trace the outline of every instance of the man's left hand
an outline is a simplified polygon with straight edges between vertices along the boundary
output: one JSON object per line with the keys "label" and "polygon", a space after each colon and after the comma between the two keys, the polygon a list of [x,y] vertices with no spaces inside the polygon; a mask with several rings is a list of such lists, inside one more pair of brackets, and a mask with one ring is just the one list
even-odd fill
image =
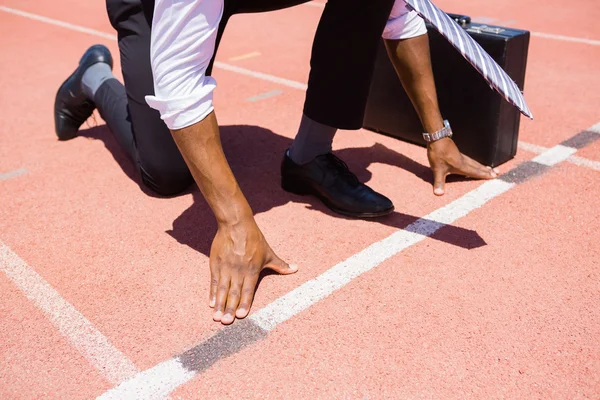
{"label": "man's left hand", "polygon": [[433,186],[434,194],[440,196],[445,193],[445,187],[446,177],[451,174],[457,174],[476,179],[493,179],[497,177],[499,171],[488,166],[483,165],[461,153],[452,139],[448,138],[443,138],[428,145],[427,151],[429,162],[433,172],[434,181]]}

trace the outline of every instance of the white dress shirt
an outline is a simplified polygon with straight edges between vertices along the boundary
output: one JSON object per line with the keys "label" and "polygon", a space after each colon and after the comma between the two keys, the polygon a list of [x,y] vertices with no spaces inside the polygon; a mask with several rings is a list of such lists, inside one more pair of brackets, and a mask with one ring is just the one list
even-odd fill
{"label": "white dress shirt", "polygon": [[[151,32],[151,62],[154,80],[155,96],[146,96],[147,104],[160,112],[162,118],[170,129],[180,129],[194,124],[202,120],[213,111],[213,92],[216,87],[215,79],[206,75],[206,70],[214,54],[217,31],[222,17],[224,5],[223,0],[156,0]],[[396,0],[382,36],[386,39],[404,39],[419,36],[426,33],[425,22],[413,11],[409,11],[404,0]]]}

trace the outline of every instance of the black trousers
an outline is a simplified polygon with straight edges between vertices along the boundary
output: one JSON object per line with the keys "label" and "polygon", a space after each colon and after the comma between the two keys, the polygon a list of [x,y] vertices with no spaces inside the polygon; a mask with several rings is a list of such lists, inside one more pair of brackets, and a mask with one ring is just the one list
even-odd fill
{"label": "black trousers", "polygon": [[[116,80],[108,80],[97,91],[94,100],[101,115],[121,145],[136,165],[144,185],[160,195],[173,195],[183,191],[194,181],[170,133],[157,111],[150,108],[145,101],[145,95],[154,94],[150,57],[150,28],[155,0],[106,0],[109,20],[117,32],[124,86]],[[304,113],[310,118],[323,124],[343,129],[361,129],[378,43],[395,0],[329,0],[323,12],[314,40],[311,58],[311,69],[304,108]],[[229,19],[233,14],[272,11],[304,3],[309,0],[225,0],[225,9],[217,39],[219,42]],[[275,33],[284,37],[285,32]],[[211,73],[212,61],[207,73]]]}

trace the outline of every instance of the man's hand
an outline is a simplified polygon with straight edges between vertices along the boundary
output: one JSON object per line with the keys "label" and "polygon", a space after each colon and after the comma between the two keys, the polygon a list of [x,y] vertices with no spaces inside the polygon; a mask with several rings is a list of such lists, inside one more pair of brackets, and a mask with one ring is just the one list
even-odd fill
{"label": "man's hand", "polygon": [[[427,34],[404,40],[385,40],[388,54],[404,87],[420,118],[425,132],[435,132],[443,127],[443,119],[439,109],[436,90],[431,65],[429,42]],[[499,171],[484,166],[461,153],[450,138],[444,138],[428,145],[428,156],[434,177],[434,194],[443,196],[446,177],[450,174],[459,174],[478,179],[494,179]]]}
{"label": "man's hand", "polygon": [[486,167],[474,160],[462,154],[458,149],[454,142],[449,138],[443,138],[428,145],[427,151],[429,162],[433,172],[434,182],[433,184],[434,194],[440,196],[445,193],[445,185],[446,177],[451,174],[457,174],[472,178],[481,179],[492,179],[496,178],[499,171],[490,167]]}
{"label": "man's hand", "polygon": [[282,274],[296,273],[297,268],[291,267],[274,254],[255,222],[252,211],[233,174],[222,149],[216,116],[213,112],[202,121],[180,130],[172,130],[173,137],[197,184],[215,215],[218,225],[218,230],[213,242],[210,255],[211,282],[209,304],[215,308],[214,320],[230,325],[236,317],[241,318],[246,317],[250,309],[260,272],[265,268],[270,268]]}
{"label": "man's hand", "polygon": [[265,268],[269,268],[280,274],[293,274],[299,269],[295,266],[291,266],[279,258],[269,246],[252,217],[233,226],[224,224],[220,226],[212,244],[210,256],[211,283],[210,288],[209,305],[214,308],[214,320],[227,325],[233,323],[236,318],[244,318],[248,315],[253,299],[260,272]]}

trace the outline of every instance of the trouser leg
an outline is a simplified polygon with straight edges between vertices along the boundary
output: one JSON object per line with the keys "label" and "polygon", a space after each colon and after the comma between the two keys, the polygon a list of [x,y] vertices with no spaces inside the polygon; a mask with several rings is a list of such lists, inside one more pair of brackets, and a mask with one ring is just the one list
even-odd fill
{"label": "trouser leg", "polygon": [[143,184],[152,190],[162,195],[173,195],[184,191],[193,181],[188,169],[172,138],[170,131],[161,119],[159,113],[148,106],[144,96],[154,94],[152,73],[150,61],[150,27],[148,19],[151,15],[142,5],[140,0],[107,0],[107,7],[110,20],[117,31],[127,102],[123,102],[123,91],[113,82],[111,89],[120,93],[120,97],[113,97],[119,102],[107,110],[102,116],[127,152],[127,144],[132,143],[130,153],[140,173]]}

